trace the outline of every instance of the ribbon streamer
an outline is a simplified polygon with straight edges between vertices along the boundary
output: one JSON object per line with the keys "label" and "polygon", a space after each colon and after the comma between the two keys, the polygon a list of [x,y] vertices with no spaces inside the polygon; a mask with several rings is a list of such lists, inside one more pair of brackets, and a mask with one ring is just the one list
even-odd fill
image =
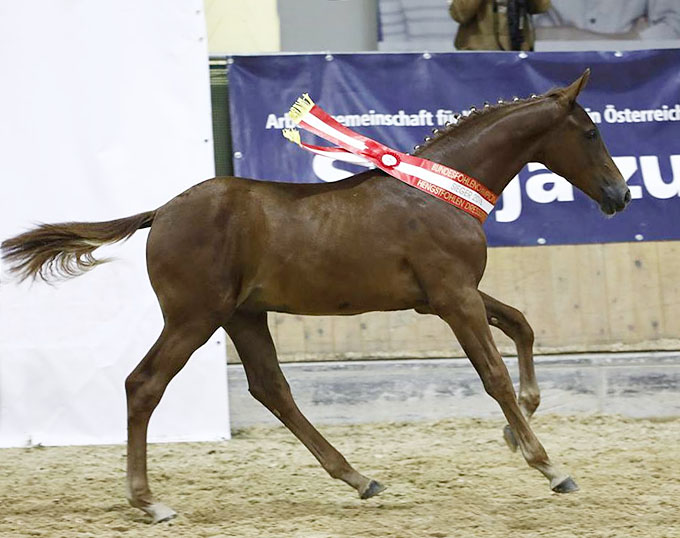
{"label": "ribbon streamer", "polygon": [[300,127],[333,143],[336,147],[325,147],[302,143],[298,129],[283,129],[282,135],[304,149],[316,154],[357,164],[372,165],[378,167],[394,177],[416,188],[451,204],[473,216],[483,223],[493,208],[498,196],[473,178],[461,172],[435,162],[400,152],[353,131],[338,122],[312,101],[308,94],[303,94],[292,106],[289,113],[290,118]]}

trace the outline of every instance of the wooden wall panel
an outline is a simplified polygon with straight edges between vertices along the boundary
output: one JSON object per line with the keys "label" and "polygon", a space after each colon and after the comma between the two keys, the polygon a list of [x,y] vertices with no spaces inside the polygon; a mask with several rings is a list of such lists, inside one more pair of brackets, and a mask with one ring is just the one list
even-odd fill
{"label": "wooden wall panel", "polygon": [[629,243],[619,245],[613,245],[616,248],[607,248],[611,245],[606,245],[604,249],[604,264],[606,275],[606,286],[610,328],[610,337],[612,341],[623,341],[633,335],[637,329],[635,325],[636,319],[635,305],[636,301],[636,292],[633,288],[632,262]]}
{"label": "wooden wall panel", "polygon": [[[545,336],[546,339],[555,338],[561,341],[569,341],[571,336],[584,334],[584,317],[581,311],[581,302],[580,293],[582,281],[578,277],[576,271],[579,264],[573,261],[574,256],[579,257],[581,250],[568,246],[554,246],[549,251],[549,270],[551,287],[545,296],[552,297],[551,301],[542,301],[551,308],[551,316],[547,324],[548,332]],[[541,274],[536,278],[541,279]]]}
{"label": "wooden wall panel", "polygon": [[582,322],[582,334],[570,336],[575,340],[574,345],[579,345],[582,340],[589,343],[592,350],[597,350],[598,346],[606,345],[611,339],[606,272],[604,268],[605,260],[604,245],[574,246],[574,259],[570,259],[569,263],[579,284],[578,297],[575,299]]}
{"label": "wooden wall panel", "polygon": [[[498,248],[490,249],[488,265],[480,289],[524,312],[536,333],[536,353],[680,349],[680,242],[646,242],[636,243]],[[310,317],[270,314],[270,325],[282,361],[463,356],[448,326],[436,317],[407,312],[375,313],[342,317]],[[503,355],[514,354],[514,343],[494,328],[494,337]],[[238,360],[231,347],[228,352],[230,361]]]}
{"label": "wooden wall panel", "polygon": [[680,242],[668,243],[656,243],[657,253],[657,258],[659,265],[659,287],[663,325],[666,334],[680,336]]}

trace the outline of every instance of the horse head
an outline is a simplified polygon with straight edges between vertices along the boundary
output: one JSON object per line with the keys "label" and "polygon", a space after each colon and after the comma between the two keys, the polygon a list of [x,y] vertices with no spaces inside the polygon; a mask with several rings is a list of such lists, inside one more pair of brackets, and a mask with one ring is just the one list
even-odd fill
{"label": "horse head", "polygon": [[598,203],[603,213],[610,215],[623,210],[631,200],[631,195],[627,185],[600,136],[599,130],[586,112],[575,100],[588,81],[590,71],[589,69],[569,86],[552,91],[547,95],[554,99],[558,109],[557,121],[544,137],[537,154],[536,159],[558,175],[562,176]]}
{"label": "horse head", "polygon": [[542,95],[524,99],[515,98],[509,102],[499,100],[498,105],[486,105],[480,109],[473,107],[466,115],[457,115],[454,122],[442,130],[436,130],[434,137],[427,137],[424,145],[416,147],[414,154],[459,170],[479,180],[498,195],[525,164],[532,161],[540,162],[581,190],[598,203],[604,213],[611,215],[624,209],[631,199],[631,193],[601,138],[597,127],[583,108],[575,100],[588,81],[590,71],[586,70],[583,75],[567,87],[554,89]]}

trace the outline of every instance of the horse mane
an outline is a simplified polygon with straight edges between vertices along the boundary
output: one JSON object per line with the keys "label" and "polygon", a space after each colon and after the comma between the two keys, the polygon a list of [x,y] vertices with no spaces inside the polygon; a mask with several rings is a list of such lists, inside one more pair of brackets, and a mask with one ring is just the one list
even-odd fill
{"label": "horse mane", "polygon": [[454,121],[447,122],[444,126],[432,129],[432,134],[425,137],[424,143],[416,145],[411,153],[413,156],[418,155],[438,141],[451,133],[462,125],[467,125],[492,114],[501,111],[507,111],[520,105],[530,103],[539,102],[559,95],[560,89],[556,88],[540,95],[533,94],[528,97],[524,98],[513,97],[512,100],[506,101],[502,99],[498,99],[497,103],[493,104],[486,102],[479,108],[473,105],[467,110],[454,114]]}

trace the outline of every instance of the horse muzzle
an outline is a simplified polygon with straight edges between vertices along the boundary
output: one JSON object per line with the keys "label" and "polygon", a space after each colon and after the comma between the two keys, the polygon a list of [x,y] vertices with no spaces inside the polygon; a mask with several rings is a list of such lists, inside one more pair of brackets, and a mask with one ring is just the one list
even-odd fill
{"label": "horse muzzle", "polygon": [[602,196],[600,204],[601,210],[607,215],[613,215],[618,212],[623,211],[631,201],[631,194],[629,189],[624,185],[623,189],[617,186],[607,186],[602,189]]}

